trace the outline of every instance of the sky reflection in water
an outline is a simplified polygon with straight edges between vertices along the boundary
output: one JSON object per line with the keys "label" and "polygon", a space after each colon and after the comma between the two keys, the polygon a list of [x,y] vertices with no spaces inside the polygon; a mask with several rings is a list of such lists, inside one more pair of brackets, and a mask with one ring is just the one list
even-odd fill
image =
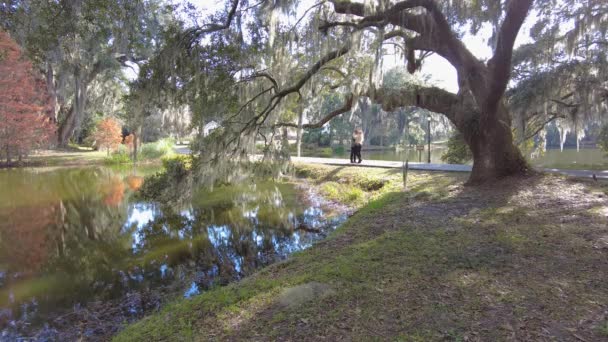
{"label": "sky reflection in water", "polygon": [[[0,330],[20,322],[39,324],[52,322],[53,318],[78,303],[83,304],[97,300],[122,302],[132,294],[153,293],[191,297],[215,285],[221,285],[243,277],[260,267],[285,258],[289,254],[309,247],[344,220],[346,215],[326,215],[319,200],[307,198],[291,184],[264,182],[245,182],[236,186],[223,186],[211,191],[200,191],[194,195],[191,203],[177,208],[156,203],[141,202],[134,199],[133,180],[146,174],[136,170],[118,171],[105,168],[85,168],[33,172],[21,170],[0,172]],[[125,315],[141,315],[145,307],[129,304],[125,309]]]}

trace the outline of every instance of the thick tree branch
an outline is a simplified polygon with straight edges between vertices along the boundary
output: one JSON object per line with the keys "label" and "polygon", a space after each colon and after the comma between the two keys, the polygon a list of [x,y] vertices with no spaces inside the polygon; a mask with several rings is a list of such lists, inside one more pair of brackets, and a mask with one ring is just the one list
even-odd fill
{"label": "thick tree branch", "polygon": [[[457,95],[435,87],[422,87],[418,88],[404,88],[398,91],[379,89],[369,93],[360,95],[369,98],[375,103],[381,105],[382,109],[388,112],[392,112],[401,107],[417,107],[426,109],[433,112],[444,114],[450,121],[454,122],[456,118],[456,113],[463,110]],[[322,127],[328,122],[335,117],[351,110],[355,96],[351,93],[343,106],[329,113],[318,122],[304,125],[303,128],[313,129]],[[292,123],[280,123],[273,126],[273,128],[280,127],[290,127],[297,128],[299,125]]]}
{"label": "thick tree branch", "polygon": [[513,50],[514,43],[520,29],[530,9],[533,0],[510,0],[508,6],[506,15],[498,36],[496,48],[493,56],[488,62],[491,75],[491,82],[485,106],[490,109],[496,108],[498,102],[502,97],[505,91],[510,78]]}
{"label": "thick tree branch", "polygon": [[242,132],[249,130],[264,123],[271,112],[276,108],[283,98],[293,93],[299,93],[301,88],[323,67],[328,63],[346,54],[350,49],[353,43],[349,42],[339,49],[329,52],[309,68],[301,78],[291,86],[278,91],[271,97],[267,105],[259,114],[254,117],[243,127]]}
{"label": "thick tree branch", "polygon": [[376,89],[373,93],[367,94],[374,103],[381,105],[384,111],[390,112],[394,111],[398,108],[405,107],[419,107],[434,112],[444,114],[450,121],[454,122],[457,113],[461,111],[474,110],[471,108],[462,108],[463,106],[457,95],[436,87],[417,87],[415,88],[405,88],[398,90],[392,90],[388,91],[383,89]]}
{"label": "thick tree branch", "polygon": [[[389,22],[394,25],[406,28],[421,34],[432,29],[433,21],[427,14],[411,14],[403,11],[411,8],[420,7],[416,2],[420,1],[404,1],[393,6],[384,12],[371,15],[366,15],[364,5],[360,3],[353,3],[349,1],[335,0],[333,2],[335,12],[339,14],[355,15],[364,19],[353,22],[330,22],[326,23],[319,28],[326,29],[337,26],[349,26],[359,28],[374,26],[382,26]],[[433,1],[427,0],[422,2]]]}
{"label": "thick tree branch", "polygon": [[[434,0],[409,0],[398,2],[387,10],[377,14],[366,15],[363,4],[342,0],[333,0],[334,8],[336,13],[354,15],[364,18],[355,22],[342,22],[326,23],[325,26],[351,26],[359,29],[371,26],[383,26],[388,23],[416,32],[420,35],[418,42],[426,41],[424,50],[435,52],[445,58],[458,70],[464,65],[471,65],[478,61],[475,57],[457,37],[452,30],[446,18]],[[424,8],[426,13],[420,14],[412,14],[406,10]],[[401,35],[396,30],[393,35]]]}

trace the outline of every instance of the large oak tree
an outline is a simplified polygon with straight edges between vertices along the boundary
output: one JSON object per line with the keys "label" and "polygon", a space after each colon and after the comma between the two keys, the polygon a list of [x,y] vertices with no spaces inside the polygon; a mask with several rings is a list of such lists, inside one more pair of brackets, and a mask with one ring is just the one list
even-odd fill
{"label": "large oak tree", "polygon": [[[455,68],[458,78],[459,90],[456,94],[436,87],[412,86],[396,91],[387,91],[373,82],[368,86],[358,86],[345,75],[346,86],[327,87],[344,93],[344,104],[326,115],[320,121],[303,125],[309,128],[320,127],[333,118],[354,108],[359,97],[368,97],[389,112],[401,107],[416,106],[445,115],[462,134],[473,154],[474,162],[470,183],[490,181],[506,176],[524,174],[529,167],[513,140],[510,112],[505,103],[504,94],[510,79],[513,50],[516,37],[532,5],[533,0],[524,0],[461,2],[441,2],[432,0],[376,1],[357,2],[342,0],[317,2],[310,10],[318,9],[318,14],[308,24],[308,31],[294,35],[294,28],[281,29],[281,25],[275,23],[282,13],[288,13],[289,2],[279,2],[256,13],[270,13],[268,21],[263,21],[269,34],[269,62],[249,73],[248,79],[268,86],[261,86],[262,92],[253,93],[245,104],[252,114],[238,132],[242,134],[269,124],[274,126],[297,125],[277,123],[272,113],[280,110],[285,100],[292,96],[315,96],[315,88],[308,92],[308,86],[329,74],[347,73],[352,66],[346,60],[361,53],[374,54],[378,63],[382,43],[390,41],[402,46],[406,53],[405,63],[412,74],[419,69],[422,57],[434,53],[444,58]],[[478,29],[484,22],[493,25],[493,56],[486,62],[479,59],[468,49],[460,38],[464,27],[470,26],[472,30]],[[238,0],[229,1],[228,11],[223,24],[207,28],[228,29],[235,14],[240,14]],[[297,56],[298,64],[286,70],[276,65],[294,63],[284,55]],[[289,47],[284,48],[275,42],[285,36],[281,42]]]}
{"label": "large oak tree", "polygon": [[[432,0],[411,0],[398,2],[382,11],[366,13],[365,5],[346,1],[334,1],[335,12],[354,17],[346,22],[327,22],[322,27],[350,25],[357,28],[365,26],[387,28],[391,30],[384,36],[384,40],[399,36],[404,37],[408,55],[407,61],[410,72],[414,72],[418,68],[415,51],[430,51],[438,54],[450,62],[457,71],[459,86],[459,91],[456,95],[436,88],[420,88],[393,96],[385,96],[381,90],[369,95],[376,101],[380,103],[386,108],[391,108],[408,105],[415,105],[446,115],[463,135],[473,154],[474,163],[470,182],[481,182],[506,176],[524,173],[528,167],[525,160],[513,142],[511,127],[511,118],[503,98],[510,77],[513,48],[516,36],[532,4],[532,0],[510,0],[505,5],[505,14],[497,33],[493,57],[485,64],[472,54],[454,32],[447,18],[439,4]],[[415,35],[409,35],[400,30],[413,31]]]}
{"label": "large oak tree", "polygon": [[[224,11],[209,16],[202,22],[184,30],[165,48],[176,61],[192,60],[191,72],[180,72],[175,63],[158,63],[169,67],[164,77],[152,71],[147,73],[147,79],[168,80],[178,92],[190,89],[190,96],[181,96],[195,103],[201,98],[232,99],[214,110],[205,106],[195,111],[195,118],[219,116],[223,131],[218,136],[221,142],[214,144],[216,152],[238,151],[240,146],[252,146],[256,136],[271,142],[280,127],[319,128],[337,116],[356,109],[362,97],[366,97],[389,113],[404,107],[415,106],[445,115],[461,133],[473,153],[474,163],[469,182],[478,183],[527,172],[528,165],[513,140],[510,112],[504,97],[511,76],[513,50],[516,38],[534,0],[438,1],[434,0],[370,1],[360,2],[341,0],[318,1],[304,8],[301,2],[288,0],[268,1],[228,0]],[[435,53],[448,61],[457,71],[459,89],[457,93],[422,84],[415,84],[399,89],[385,89],[379,81],[384,43],[391,43],[405,52],[403,62],[411,73],[418,71],[425,57]],[[493,29],[492,39],[493,55],[487,62],[477,58],[462,41],[464,30],[478,32],[485,25]],[[298,106],[308,112],[319,109],[313,100],[328,92],[337,92],[344,102],[325,115],[315,115],[320,120],[304,124],[300,115],[295,125],[293,115],[285,115]],[[217,77],[215,65],[231,65],[222,87],[210,86]],[[214,50],[213,57],[196,51]],[[374,62],[371,66],[363,64],[371,58]],[[184,53],[175,55],[181,48]]]}

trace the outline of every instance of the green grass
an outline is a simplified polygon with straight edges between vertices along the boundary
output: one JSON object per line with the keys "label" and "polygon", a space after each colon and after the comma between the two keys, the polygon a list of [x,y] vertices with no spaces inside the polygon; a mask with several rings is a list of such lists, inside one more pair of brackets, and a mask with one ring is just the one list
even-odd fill
{"label": "green grass", "polygon": [[355,205],[364,200],[364,192],[359,188],[355,186],[348,184],[342,184],[334,182],[324,182],[320,187],[322,195],[326,198],[349,205]]}
{"label": "green grass", "polygon": [[606,337],[608,338],[608,320],[604,322],[598,327],[598,334],[601,336]]}
{"label": "green grass", "polygon": [[[30,167],[49,166],[74,166],[104,164],[109,165],[113,165],[126,164],[132,162],[128,152],[124,146],[112,153],[108,156],[106,151],[96,151],[90,148],[72,144],[66,149],[40,151],[39,153],[30,155],[23,163],[22,166]],[[173,148],[174,145],[172,139],[163,139],[157,142],[149,143],[144,144],[139,155],[139,161],[150,162],[155,162],[167,158],[171,158],[175,156]]]}
{"label": "green grass", "polygon": [[[603,208],[607,206],[606,197],[600,197],[608,187],[606,183],[580,183],[552,176],[505,180],[491,187],[465,187],[461,184],[467,175],[411,172],[407,189],[403,192],[400,173],[379,169],[297,165],[296,172],[321,188],[330,188],[335,197],[350,197],[338,190],[358,189],[364,198],[351,203],[360,210],[328,238],[282,262],[270,266],[238,283],[212,289],[191,300],[179,300],[155,314],[129,326],[116,337],[116,341],[267,340],[443,341],[566,340],[603,340],[607,335],[605,312],[608,301],[606,258],[608,254],[608,235]],[[364,190],[370,182],[382,180],[383,187]]]}
{"label": "green grass", "polygon": [[98,164],[102,164],[107,155],[105,151],[96,151],[83,149],[79,150],[71,149],[69,150],[43,151],[43,153],[31,155],[27,158],[25,166],[68,166],[79,165]]}

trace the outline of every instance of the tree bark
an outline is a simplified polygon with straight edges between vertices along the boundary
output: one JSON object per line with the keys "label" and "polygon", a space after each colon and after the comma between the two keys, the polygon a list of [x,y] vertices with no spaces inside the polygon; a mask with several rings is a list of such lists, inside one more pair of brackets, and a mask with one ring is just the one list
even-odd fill
{"label": "tree bark", "polygon": [[63,121],[60,125],[58,129],[58,146],[62,147],[66,147],[70,138],[73,133],[75,125],[75,107],[76,106],[72,105]]}
{"label": "tree bark", "polygon": [[77,67],[74,73],[74,87],[75,91],[74,96],[74,101],[66,117],[61,124],[58,130],[58,142],[59,146],[63,147],[67,146],[69,140],[80,128],[86,106],[88,86],[103,69],[97,62],[92,71],[87,74],[85,74]]}
{"label": "tree bark", "polygon": [[139,125],[137,127],[132,133],[134,137],[133,142],[133,162],[137,162],[138,158],[138,148],[140,143],[141,137],[142,127],[143,126]]}
{"label": "tree bark", "polygon": [[59,107],[58,102],[57,90],[55,84],[54,71],[51,61],[47,62],[46,78],[47,90],[50,97],[50,107],[48,115],[55,123],[57,122],[58,108]]}
{"label": "tree bark", "polygon": [[525,174],[529,168],[527,162],[513,142],[513,137],[511,129],[509,113],[503,105],[500,105],[496,113],[489,113],[485,116],[496,117],[496,120],[490,120],[486,121],[482,128],[475,126],[477,122],[468,122],[466,127],[459,127],[459,131],[463,134],[464,138],[471,150],[473,155],[473,168],[468,182],[471,184],[477,184],[509,176]]}
{"label": "tree bark", "polygon": [[303,112],[301,109],[299,115],[298,119],[297,138],[296,144],[297,146],[297,157],[301,157],[301,146],[303,131]]}

